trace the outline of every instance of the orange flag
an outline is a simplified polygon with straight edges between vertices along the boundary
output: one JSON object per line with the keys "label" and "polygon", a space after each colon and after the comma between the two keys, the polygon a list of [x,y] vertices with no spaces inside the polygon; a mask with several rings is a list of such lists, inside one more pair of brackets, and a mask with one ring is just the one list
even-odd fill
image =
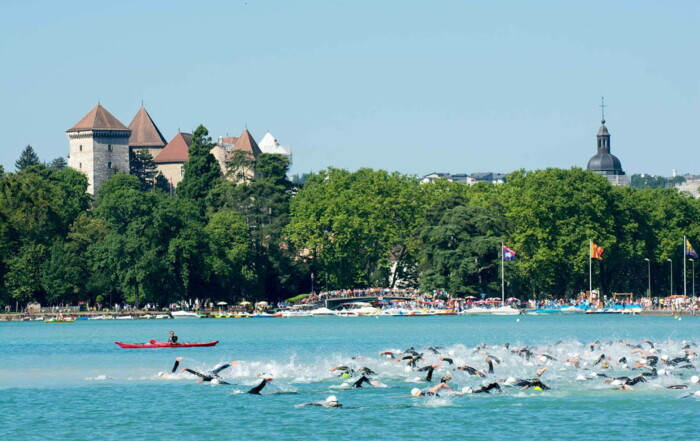
{"label": "orange flag", "polygon": [[602,257],[604,250],[603,248],[591,241],[591,247],[590,254],[591,258],[600,259],[602,260]]}

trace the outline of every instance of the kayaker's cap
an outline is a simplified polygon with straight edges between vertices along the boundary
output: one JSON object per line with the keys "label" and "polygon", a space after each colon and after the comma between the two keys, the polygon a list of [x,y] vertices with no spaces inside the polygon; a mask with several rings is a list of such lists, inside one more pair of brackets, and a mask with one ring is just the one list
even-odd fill
{"label": "kayaker's cap", "polygon": [[414,397],[418,397],[421,396],[421,390],[418,388],[413,388],[411,391],[411,395]]}

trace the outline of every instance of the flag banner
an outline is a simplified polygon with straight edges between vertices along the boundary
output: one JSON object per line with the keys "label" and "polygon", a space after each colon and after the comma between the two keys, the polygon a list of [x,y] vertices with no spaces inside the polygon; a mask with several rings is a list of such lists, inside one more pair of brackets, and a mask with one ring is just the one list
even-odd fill
{"label": "flag banner", "polygon": [[502,259],[506,261],[514,261],[517,253],[513,250],[507,247],[508,246],[503,246],[502,249]]}
{"label": "flag banner", "polygon": [[603,248],[591,241],[591,247],[590,254],[591,258],[600,259],[602,260],[602,257],[604,250]]}
{"label": "flag banner", "polygon": [[685,255],[690,256],[696,259],[698,258],[698,254],[697,253],[692,246],[689,241],[689,240],[686,239],[685,241],[686,249]]}

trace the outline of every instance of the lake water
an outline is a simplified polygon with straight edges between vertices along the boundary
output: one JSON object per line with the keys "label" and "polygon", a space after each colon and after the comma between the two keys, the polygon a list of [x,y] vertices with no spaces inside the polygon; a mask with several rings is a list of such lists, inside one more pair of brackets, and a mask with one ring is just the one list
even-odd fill
{"label": "lake water", "polygon": [[[654,341],[658,355],[681,356],[686,341],[700,341],[700,317],[597,316],[422,317],[97,321],[78,321],[72,324],[0,323],[0,440],[136,440],[248,439],[253,440],[398,440],[415,439],[542,440],[569,439],[606,440],[642,437],[649,439],[699,439],[696,420],[700,410],[700,398],[689,396],[700,389],[688,380],[699,370],[664,367],[672,373],[634,386],[632,391],[619,391],[599,377],[583,381],[575,377],[594,373],[631,377],[642,371],[626,369],[616,361],[625,355],[631,364],[642,356],[626,343],[649,348],[642,338]],[[416,399],[409,394],[413,387],[426,388],[448,373],[455,378],[449,383],[457,390],[508,377],[529,378],[541,367],[549,368],[541,380],[553,389],[544,392],[504,386],[502,393],[453,395]],[[487,353],[499,359],[494,375],[482,378],[454,370],[446,363],[435,371],[433,383],[411,382],[423,374],[378,354],[386,350],[399,351],[414,346],[430,364],[441,355],[483,370]],[[219,363],[240,360],[240,364],[220,373],[230,385],[197,384],[195,378],[182,373],[171,378],[157,376],[159,372],[169,372],[175,357],[184,357],[180,365],[204,372]],[[150,339],[165,340],[172,328],[182,341],[221,341],[215,348],[121,350],[113,341],[144,342]],[[371,368],[385,387],[346,388],[343,379],[328,371],[336,365]],[[258,382],[258,373],[273,375],[275,380],[259,396],[243,393]],[[334,394],[345,408],[301,407],[296,405],[324,400]],[[507,341],[514,347],[531,346],[535,356],[528,360],[501,346]],[[609,357],[610,370],[591,366],[602,353]],[[582,360],[579,370],[562,361],[575,356]],[[688,390],[668,390],[666,385],[689,384]],[[425,350],[429,346],[439,346],[440,355]],[[539,354],[546,352],[557,360],[540,359]],[[588,344],[600,340],[592,352]],[[482,342],[488,346],[475,351]]]}

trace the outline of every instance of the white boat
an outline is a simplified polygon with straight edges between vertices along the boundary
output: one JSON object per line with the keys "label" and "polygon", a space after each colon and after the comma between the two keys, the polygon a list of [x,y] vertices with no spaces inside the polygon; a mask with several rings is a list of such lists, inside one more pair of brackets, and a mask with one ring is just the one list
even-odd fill
{"label": "white boat", "polygon": [[348,317],[367,316],[374,315],[378,315],[380,311],[378,308],[373,307],[370,303],[364,302],[357,302],[353,303],[349,303],[343,304],[344,308],[339,311],[335,311],[336,316]]}
{"label": "white boat", "polygon": [[309,311],[309,315],[316,317],[317,316],[336,316],[335,312],[327,308],[323,307]]}
{"label": "white boat", "polygon": [[310,315],[308,311],[294,310],[285,310],[281,313],[281,317],[286,318],[307,317]]}
{"label": "white boat", "polygon": [[174,311],[170,313],[174,319],[199,319],[200,317],[199,315],[193,312],[185,311]]}
{"label": "white boat", "polygon": [[520,315],[521,313],[522,312],[518,309],[510,306],[501,306],[503,307],[494,308],[490,310],[490,314],[493,315]]}
{"label": "white boat", "polygon": [[482,315],[491,314],[492,309],[476,306],[478,307],[473,307],[462,311],[461,310],[460,315]]}
{"label": "white boat", "polygon": [[575,313],[573,314],[585,313],[585,310],[582,309],[574,306],[571,306],[567,307],[561,308],[561,312],[570,314]]}
{"label": "white boat", "polygon": [[155,319],[170,319],[170,316],[167,314],[157,314],[155,317]]}
{"label": "white boat", "polygon": [[93,316],[88,319],[90,320],[104,320],[107,318],[103,315],[99,315],[101,316]]}
{"label": "white boat", "polygon": [[118,320],[130,320],[134,318],[130,315],[126,315],[124,316],[115,316],[114,318]]}

